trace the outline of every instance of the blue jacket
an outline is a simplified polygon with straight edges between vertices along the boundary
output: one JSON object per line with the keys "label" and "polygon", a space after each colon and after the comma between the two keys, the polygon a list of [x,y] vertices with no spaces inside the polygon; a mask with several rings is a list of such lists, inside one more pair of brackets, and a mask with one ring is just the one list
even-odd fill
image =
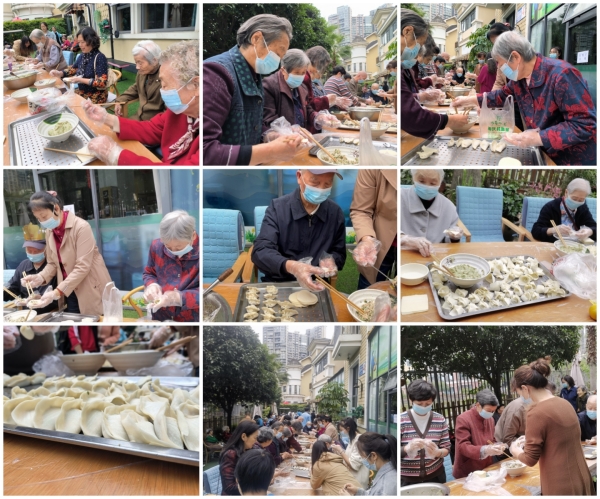
{"label": "blue jacket", "polygon": [[576,412],[577,410],[577,389],[575,386],[568,388],[562,388],[560,395],[563,399],[567,400],[573,407]]}
{"label": "blue jacket", "polygon": [[579,413],[578,412],[578,416],[581,432],[581,441],[588,440],[597,435],[597,420],[593,420],[588,417],[585,410]]}

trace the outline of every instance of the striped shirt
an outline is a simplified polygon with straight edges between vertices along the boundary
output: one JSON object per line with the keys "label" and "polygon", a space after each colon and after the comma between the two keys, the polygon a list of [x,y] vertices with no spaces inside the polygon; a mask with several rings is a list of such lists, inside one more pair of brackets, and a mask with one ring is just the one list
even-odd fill
{"label": "striped shirt", "polygon": [[[416,428],[408,412],[401,413],[401,448],[409,444],[413,439],[422,438],[433,441],[440,449],[446,448],[450,449],[451,446],[447,421],[443,415],[432,411],[426,432],[423,434]],[[410,459],[403,451],[401,459],[401,475],[409,477],[423,477],[436,474],[443,466],[443,458],[431,459],[425,458],[425,450],[420,450],[415,459]]]}
{"label": "striped shirt", "polygon": [[332,76],[327,81],[324,87],[326,94],[334,94],[341,97],[346,97],[352,100],[352,105],[355,106],[359,104],[358,98],[351,93],[348,88],[343,79]]}

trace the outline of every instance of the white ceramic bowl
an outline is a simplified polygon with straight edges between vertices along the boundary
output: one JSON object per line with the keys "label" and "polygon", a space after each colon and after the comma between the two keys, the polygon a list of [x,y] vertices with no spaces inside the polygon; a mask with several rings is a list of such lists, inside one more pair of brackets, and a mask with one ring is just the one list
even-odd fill
{"label": "white ceramic bowl", "polygon": [[[349,296],[348,299],[355,304],[360,307],[368,300],[374,300],[378,297],[382,295],[386,294],[385,291],[374,289],[365,289],[356,291]],[[360,317],[358,313],[354,308],[347,304],[348,310],[353,317],[359,322],[371,322],[371,320],[364,320]]]}
{"label": "white ceramic bowl", "polygon": [[129,369],[136,369],[153,366],[157,363],[159,359],[165,355],[166,351],[146,350],[137,350],[137,351],[106,353],[104,355],[105,357],[116,370],[122,373],[126,372]]}
{"label": "white ceramic bowl", "polygon": [[453,266],[461,264],[468,264],[478,269],[481,273],[481,277],[474,279],[463,279],[447,276],[450,281],[460,288],[469,288],[482,281],[491,271],[490,266],[488,261],[478,256],[469,254],[453,254],[455,255],[450,255],[441,260],[442,266],[447,266],[451,271]]}
{"label": "white ceramic bowl", "polygon": [[[572,251],[583,254],[589,253],[585,245],[581,243],[569,240],[565,240],[565,245],[571,248],[578,249],[578,251]],[[562,256],[569,254],[571,254],[562,250],[563,244],[560,240],[555,240],[554,245],[559,254]]]}
{"label": "white ceramic bowl", "polygon": [[92,375],[97,373],[104,363],[105,359],[103,353],[86,353],[82,354],[68,355],[59,356],[64,365],[68,367],[77,374],[90,374]]}
{"label": "white ceramic bowl", "polygon": [[[370,124],[371,131],[371,135],[373,139],[377,139],[378,138],[385,133],[390,126],[392,124],[381,122],[382,123],[372,122]],[[380,125],[378,128],[378,124]]]}
{"label": "white ceramic bowl", "polygon": [[426,280],[429,272],[429,270],[425,265],[414,263],[401,265],[399,275],[400,273],[400,279],[402,284],[412,286],[418,285]]}
{"label": "white ceramic bowl", "polygon": [[49,78],[41,80],[35,82],[34,86],[38,88],[44,88],[51,87],[55,86],[56,80],[56,78]]}
{"label": "white ceramic bowl", "polygon": [[[50,116],[38,124],[37,129],[38,134],[45,139],[54,142],[64,142],[70,137],[77,127],[79,123],[79,119],[74,113],[59,113]],[[49,130],[60,121],[67,121],[73,126],[70,130],[62,134],[54,136],[48,135]]]}
{"label": "white ceramic bowl", "polygon": [[[505,469],[510,476],[514,477],[522,475],[527,467],[526,465],[520,462],[515,461],[511,460],[505,460],[507,461],[502,461],[501,467]],[[519,467],[515,468],[509,468],[505,466],[509,462],[515,462],[520,465]]]}
{"label": "white ceramic bowl", "polygon": [[18,311],[5,315],[2,320],[6,323],[15,323],[20,322],[18,323],[24,322],[25,317],[26,318],[29,312],[29,318],[27,322],[33,322],[33,320],[37,315],[37,310],[32,310],[27,309],[25,310]]}
{"label": "white ceramic bowl", "polygon": [[21,90],[16,91],[11,94],[11,97],[19,102],[27,104],[27,98],[33,91],[33,89],[29,87],[30,88],[19,89]]}
{"label": "white ceramic bowl", "polygon": [[[342,145],[338,146],[332,146],[324,148],[331,153],[337,149],[342,154],[349,158],[354,158],[358,160],[358,148]],[[321,164],[329,166],[339,165],[339,163],[334,163],[332,160],[323,150],[319,149],[317,153],[317,157],[321,163]],[[348,165],[351,166],[358,166],[356,165]]]}

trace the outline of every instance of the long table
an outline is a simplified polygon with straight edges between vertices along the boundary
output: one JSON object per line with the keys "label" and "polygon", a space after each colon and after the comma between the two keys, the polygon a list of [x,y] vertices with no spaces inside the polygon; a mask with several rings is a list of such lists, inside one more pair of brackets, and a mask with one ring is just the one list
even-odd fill
{"label": "long table", "polygon": [[[105,135],[112,138],[119,146],[136,154],[150,159],[155,162],[160,162],[160,159],[151,152],[140,142],[131,140],[121,140],[117,136],[109,127],[102,125],[98,125],[88,118],[81,106],[85,100],[78,95],[74,95],[69,106],[74,113],[98,136]],[[4,101],[4,124],[3,133],[5,137],[4,144],[4,165],[11,165],[9,153],[8,125],[16,120],[30,116],[27,103],[22,103],[11,98],[8,102]],[[37,75],[36,81],[51,78],[48,72],[43,71],[42,73]],[[67,88],[65,84],[60,78],[56,78],[55,88]],[[105,166],[105,163],[97,159],[85,166]],[[5,97],[11,94],[17,90],[9,90],[5,87],[4,91]]]}
{"label": "long table", "polygon": [[[293,496],[318,496],[323,495],[323,491],[321,487],[315,490],[310,486],[310,478],[300,477],[294,477],[294,483],[286,485],[283,493],[274,495]],[[287,460],[278,466],[279,469],[286,469]],[[308,438],[310,445],[316,441],[316,438]],[[302,455],[310,457],[310,450]],[[273,493],[273,485],[268,490]],[[297,455],[294,451],[294,456],[298,456]],[[304,467],[310,468],[310,465]]]}
{"label": "long table", "polygon": [[[559,322],[563,323],[572,322],[593,322],[589,315],[590,302],[573,294],[566,298],[504,310],[458,319],[461,322]],[[551,243],[535,242],[471,243],[442,243],[432,245],[439,259],[452,254],[461,253],[467,253],[486,258],[523,255],[535,257],[541,262],[551,262],[559,256],[555,248]],[[429,281],[425,281],[417,286],[401,285],[401,296],[406,296],[424,294],[428,296],[429,308],[427,312],[406,315],[402,315],[402,322],[440,322],[444,320],[438,314]],[[418,251],[401,250],[401,265],[412,263],[419,263],[425,265],[432,262],[431,258],[422,257]]]}

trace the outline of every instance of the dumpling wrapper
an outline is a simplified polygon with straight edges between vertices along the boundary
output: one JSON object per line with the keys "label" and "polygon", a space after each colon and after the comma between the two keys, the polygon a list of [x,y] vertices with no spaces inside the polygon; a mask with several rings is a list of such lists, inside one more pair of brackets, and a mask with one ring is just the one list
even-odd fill
{"label": "dumpling wrapper", "polygon": [[303,290],[298,292],[290,294],[290,300],[293,303],[292,297],[305,306],[315,305],[318,301],[317,295],[306,290]]}
{"label": "dumpling wrapper", "polygon": [[[33,420],[36,406],[40,403],[42,399],[32,399],[23,401],[17,405],[15,407],[11,412],[11,416],[15,423],[20,426],[33,427]],[[24,400],[20,398],[19,400]]]}
{"label": "dumpling wrapper", "polygon": [[56,421],[61,412],[62,406],[69,399],[62,397],[49,397],[41,400],[37,405],[34,412],[34,416],[32,421],[34,429],[35,428],[50,430],[55,430]]}
{"label": "dumpling wrapper", "polygon": [[128,435],[122,423],[121,413],[126,410],[135,411],[135,406],[128,404],[127,405],[115,406],[111,406],[104,409],[102,424],[102,434],[104,438],[108,438],[125,441],[129,441]]}
{"label": "dumpling wrapper", "polygon": [[32,340],[35,336],[35,334],[30,326],[23,326],[20,328],[20,332],[23,337],[28,340]]}
{"label": "dumpling wrapper", "polygon": [[30,377],[23,373],[20,373],[12,377],[4,383],[4,386],[11,388],[16,386],[23,387],[31,385],[31,381]]}
{"label": "dumpling wrapper", "polygon": [[39,372],[41,373],[36,373],[29,377],[32,385],[41,384],[46,380],[46,375],[47,374]]}
{"label": "dumpling wrapper", "polygon": [[166,447],[168,446],[156,436],[154,425],[147,420],[147,418],[131,410],[125,410],[121,412],[122,424],[128,436],[130,442],[141,443]]}
{"label": "dumpling wrapper", "polygon": [[17,422],[13,419],[12,414],[13,410],[21,403],[25,401],[29,401],[34,400],[32,396],[28,396],[10,400],[6,401],[3,405],[3,420],[4,424],[17,425]]}
{"label": "dumpling wrapper", "polygon": [[[18,386],[16,386],[11,389],[11,399],[27,396],[28,392],[27,390]],[[34,397],[33,393],[31,396]]]}
{"label": "dumpling wrapper", "polygon": [[79,398],[82,402],[86,403],[95,400],[103,400],[105,396],[101,393],[97,392],[84,392],[80,394]]}
{"label": "dumpling wrapper", "polygon": [[[138,409],[141,415],[149,417],[153,422],[165,404],[170,407],[170,402],[167,398],[159,397],[154,398],[147,396],[142,396],[139,405]],[[175,413],[169,412],[168,411],[167,415],[171,416]]]}
{"label": "dumpling wrapper", "polygon": [[94,383],[92,387],[92,392],[97,392],[105,396],[110,388],[110,383],[107,381],[99,381],[95,383]]}
{"label": "dumpling wrapper", "polygon": [[79,160],[83,163],[89,162],[92,157],[96,159],[96,156],[90,152],[88,147],[86,144],[85,146],[76,151],[75,151]]}
{"label": "dumpling wrapper", "polygon": [[64,402],[55,423],[55,429],[58,431],[62,431],[75,434],[81,433],[81,416],[83,403],[81,399],[75,399],[71,400],[68,400]]}
{"label": "dumpling wrapper", "polygon": [[498,164],[498,166],[522,166],[522,163],[518,159],[509,157],[505,157],[501,158]]}
{"label": "dumpling wrapper", "polygon": [[166,415],[166,411],[173,412],[169,406],[164,405],[154,419],[154,428],[157,436],[167,447],[183,449],[184,445],[176,418],[176,414],[172,413],[174,417],[170,417]]}
{"label": "dumpling wrapper", "polygon": [[85,403],[82,410],[81,419],[81,425],[84,435],[102,437],[102,422],[104,409],[112,405],[111,403],[103,400],[96,400]]}
{"label": "dumpling wrapper", "polygon": [[194,405],[189,402],[181,405],[179,409],[176,410],[179,427],[184,444],[188,450],[199,451],[199,405]]}

